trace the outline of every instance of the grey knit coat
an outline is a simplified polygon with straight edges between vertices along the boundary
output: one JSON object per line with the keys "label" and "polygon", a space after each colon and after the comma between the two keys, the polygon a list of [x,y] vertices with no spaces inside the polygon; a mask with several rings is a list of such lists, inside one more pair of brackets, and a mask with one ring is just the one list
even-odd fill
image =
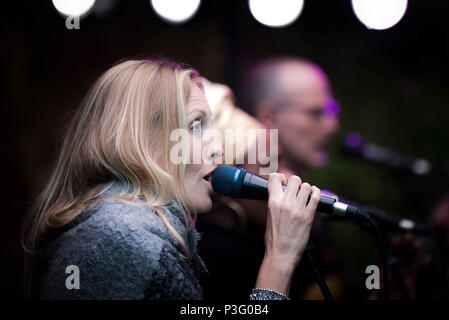
{"label": "grey knit coat", "polygon": [[[171,224],[183,238],[191,253],[191,259],[183,257],[184,252],[180,245],[167,229],[160,218],[151,207],[142,201],[128,203],[115,199],[108,198],[90,206],[74,219],[59,236],[50,242],[41,252],[39,259],[45,263],[37,295],[41,299],[133,299],[195,300],[202,299],[203,295],[198,278],[207,270],[197,251],[198,233],[191,228],[186,228],[186,221],[180,205],[173,200],[162,209]],[[114,180],[103,191],[105,195],[112,195],[120,192],[125,186],[119,182]],[[75,285],[74,276],[78,276],[79,289]],[[78,269],[79,273],[73,271],[74,266]]]}

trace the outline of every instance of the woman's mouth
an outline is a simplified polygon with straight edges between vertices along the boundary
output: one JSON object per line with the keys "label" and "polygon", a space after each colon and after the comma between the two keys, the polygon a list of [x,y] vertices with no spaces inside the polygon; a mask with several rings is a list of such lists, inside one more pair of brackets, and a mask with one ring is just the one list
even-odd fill
{"label": "woman's mouth", "polygon": [[207,184],[209,187],[211,191],[213,191],[212,182],[212,172],[203,177],[203,179]]}

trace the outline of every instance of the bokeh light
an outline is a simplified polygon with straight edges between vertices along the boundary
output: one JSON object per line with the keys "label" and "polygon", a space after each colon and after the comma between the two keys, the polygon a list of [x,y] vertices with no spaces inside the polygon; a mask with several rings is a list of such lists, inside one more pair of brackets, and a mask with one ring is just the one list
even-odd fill
{"label": "bokeh light", "polygon": [[405,13],[407,8],[407,0],[352,0],[352,7],[354,12],[357,17],[368,29],[383,30],[390,28],[395,25],[401,20]]}
{"label": "bokeh light", "polygon": [[151,0],[150,2],[152,6],[154,11],[165,21],[169,23],[175,24],[179,24],[184,23],[191,19],[197,11],[200,5],[201,1],[199,0]]}
{"label": "bokeh light", "polygon": [[52,0],[54,6],[58,12],[65,16],[80,17],[84,15],[90,11],[94,4],[96,0]]}
{"label": "bokeh light", "polygon": [[267,26],[272,27],[278,28],[287,26],[294,22],[298,18],[302,11],[304,4],[304,0],[285,0],[281,1],[265,0],[249,0],[249,8],[251,13],[256,20],[262,24]]}

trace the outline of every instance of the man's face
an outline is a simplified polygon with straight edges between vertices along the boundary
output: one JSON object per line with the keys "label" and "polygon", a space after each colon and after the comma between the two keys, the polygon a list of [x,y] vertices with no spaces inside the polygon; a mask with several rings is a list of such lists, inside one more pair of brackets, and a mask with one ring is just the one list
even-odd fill
{"label": "man's face", "polygon": [[292,67],[280,72],[280,84],[284,89],[283,102],[279,109],[275,118],[276,126],[279,130],[279,140],[282,154],[291,162],[299,165],[305,168],[310,167],[320,167],[326,165],[328,161],[328,144],[330,139],[338,129],[338,116],[339,104],[332,98],[326,77],[321,70],[310,67]]}

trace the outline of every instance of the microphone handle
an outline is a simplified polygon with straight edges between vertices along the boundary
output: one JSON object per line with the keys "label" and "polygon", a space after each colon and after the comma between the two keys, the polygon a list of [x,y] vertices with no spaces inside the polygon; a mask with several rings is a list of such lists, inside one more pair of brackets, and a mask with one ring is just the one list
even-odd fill
{"label": "microphone handle", "polygon": [[[256,175],[250,173],[246,173],[243,179],[240,191],[240,198],[242,198],[268,201],[268,180],[267,180]],[[335,209],[336,199],[321,194],[321,198],[316,211],[318,212],[331,214],[333,213],[337,213]],[[287,186],[284,185],[282,187],[284,191]],[[307,204],[310,200],[311,195],[309,195]]]}

